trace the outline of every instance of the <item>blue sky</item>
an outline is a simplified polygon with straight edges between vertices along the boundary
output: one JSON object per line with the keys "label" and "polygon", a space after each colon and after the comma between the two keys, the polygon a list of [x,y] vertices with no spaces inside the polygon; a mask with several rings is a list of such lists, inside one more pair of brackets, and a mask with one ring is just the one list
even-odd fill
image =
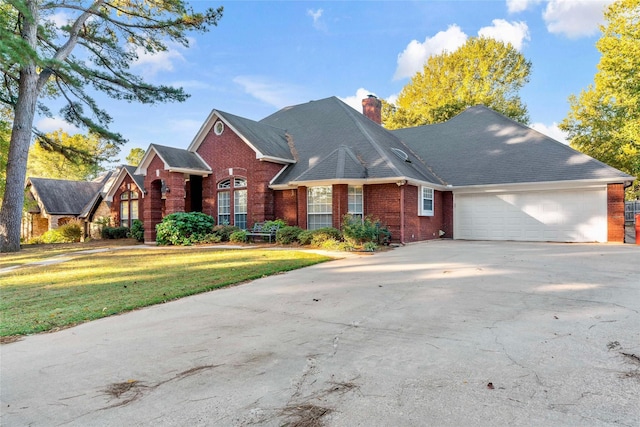
{"label": "blue sky", "polygon": [[[596,48],[603,7],[612,0],[509,0],[449,1],[337,1],[327,2],[305,1],[191,1],[196,10],[224,5],[224,15],[218,26],[203,34],[192,34],[190,49],[171,45],[168,51],[156,56],[142,56],[131,68],[152,83],[182,86],[192,96],[186,102],[146,106],[98,98],[114,119],[110,129],[120,132],[130,142],[122,147],[122,160],[134,146],[146,149],[150,143],[186,148],[211,110],[216,109],[258,120],[286,106],[335,95],[359,110],[360,99],[370,93],[392,101],[429,56],[457,48],[467,37],[485,35],[512,42],[532,64],[531,80],[520,93],[528,108],[533,127],[558,139],[564,138],[555,127],[568,113],[568,96],[579,92],[593,82],[600,55]],[[47,131],[62,127],[73,132],[58,117],[38,120],[40,128]]]}

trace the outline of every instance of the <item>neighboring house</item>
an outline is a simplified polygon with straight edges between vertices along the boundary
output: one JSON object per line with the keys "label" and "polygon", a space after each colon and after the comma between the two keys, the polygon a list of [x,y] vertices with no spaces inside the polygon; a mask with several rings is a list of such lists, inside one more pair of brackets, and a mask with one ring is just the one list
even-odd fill
{"label": "neighboring house", "polygon": [[217,110],[212,111],[187,149],[181,149],[151,144],[134,175],[144,176],[143,220],[146,242],[155,242],[155,227],[165,215],[175,212],[199,211],[215,216],[217,223],[249,228],[256,222],[282,217],[288,224],[310,229],[331,226],[340,228],[343,216],[348,213],[361,217],[369,215],[381,221],[392,233],[392,239],[403,243],[438,238],[578,242],[622,242],[624,237],[624,190],[634,178],[482,106],[472,107],[445,123],[388,132],[380,125],[381,103],[375,96],[363,100],[364,116],[334,97],[282,109],[258,122]]}
{"label": "neighboring house", "polygon": [[131,226],[133,220],[142,217],[143,204],[138,202],[144,195],[142,188],[142,177],[134,175],[135,167],[129,166],[122,166],[99,177],[92,181],[77,181],[29,177],[26,185],[29,208],[23,218],[21,236],[27,240],[41,235],[47,231],[74,220],[82,221],[84,228],[84,237],[100,238],[101,220],[107,217],[111,226]]}

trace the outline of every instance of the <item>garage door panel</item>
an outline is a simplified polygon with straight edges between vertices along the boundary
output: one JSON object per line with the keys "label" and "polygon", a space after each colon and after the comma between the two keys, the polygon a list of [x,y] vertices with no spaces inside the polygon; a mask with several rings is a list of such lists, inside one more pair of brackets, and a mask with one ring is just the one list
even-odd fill
{"label": "garage door panel", "polygon": [[510,240],[580,242],[607,241],[607,213],[606,188],[585,190],[521,192],[490,194],[456,194],[454,212],[454,237],[458,239],[483,240]]}

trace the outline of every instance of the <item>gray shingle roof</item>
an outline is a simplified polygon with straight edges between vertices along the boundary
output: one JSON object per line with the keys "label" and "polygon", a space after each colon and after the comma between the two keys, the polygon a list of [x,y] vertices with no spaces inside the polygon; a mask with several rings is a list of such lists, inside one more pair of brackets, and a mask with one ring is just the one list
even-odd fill
{"label": "gray shingle roof", "polygon": [[170,169],[185,169],[211,173],[211,168],[195,153],[187,150],[155,144],[151,144],[149,149],[153,148],[163,161],[168,165]]}
{"label": "gray shingle roof", "polygon": [[634,179],[628,175],[569,147],[528,127],[518,123],[484,106],[476,106],[468,109],[444,123],[391,131],[406,144],[447,183],[455,186],[515,183],[532,183],[575,180],[604,179]]}
{"label": "gray shingle roof", "polygon": [[144,176],[142,175],[136,175],[135,172],[137,170],[137,166],[124,165],[126,166],[123,166],[131,176],[136,184],[139,188],[140,190],[144,191]]}
{"label": "gray shingle roof", "polygon": [[216,113],[234,127],[236,131],[246,138],[263,156],[282,159],[286,160],[295,161],[288,145],[286,133],[283,129],[278,128],[228,113],[216,110]]}
{"label": "gray shingle roof", "polygon": [[99,193],[103,185],[102,181],[97,182],[75,181],[54,179],[38,178],[29,178],[29,181],[39,198],[46,212],[52,215],[69,215],[78,216],[86,205],[94,199],[95,195]]}
{"label": "gray shingle roof", "polygon": [[[261,123],[285,130],[292,139],[295,150],[298,156],[297,163],[289,166],[275,181],[275,185],[303,181],[336,179],[336,161],[340,150],[336,151],[340,146],[344,146],[364,169],[366,178],[392,178],[405,177],[439,184],[443,182],[434,175],[410,153],[409,163],[393,154],[391,147],[405,151],[410,151],[397,137],[366,117],[356,111],[335,97],[320,100],[285,108],[263,119]],[[353,161],[345,173],[354,173]]]}

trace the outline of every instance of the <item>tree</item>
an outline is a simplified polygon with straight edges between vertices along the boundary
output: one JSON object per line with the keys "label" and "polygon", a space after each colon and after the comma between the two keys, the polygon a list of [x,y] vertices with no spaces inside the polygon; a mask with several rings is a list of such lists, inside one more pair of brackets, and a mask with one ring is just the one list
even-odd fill
{"label": "tree", "polygon": [[7,156],[9,145],[11,130],[11,122],[8,109],[4,108],[0,108],[0,208],[2,205],[3,196],[6,183],[6,176]]}
{"label": "tree", "polygon": [[[129,67],[141,53],[152,54],[167,50],[167,43],[172,42],[188,46],[187,33],[192,30],[205,32],[210,25],[216,25],[222,14],[222,8],[208,9],[203,13],[196,13],[182,0],[49,0],[8,0],[0,3],[0,64],[4,77],[0,87],[0,102],[12,109],[14,117],[7,162],[4,202],[0,211],[0,251],[18,251],[23,192],[28,152],[32,132],[39,137],[42,143],[54,146],[58,143],[32,127],[36,111],[51,115],[50,111],[41,100],[55,98],[63,102],[64,106],[60,111],[63,118],[70,123],[90,131],[117,144],[125,142],[122,136],[107,129],[112,118],[102,109],[91,95],[89,89],[101,92],[115,99],[145,103],[183,101],[188,97],[181,88],[148,84],[140,77],[129,72]],[[62,16],[69,17],[67,25],[57,25],[53,19]]]}
{"label": "tree", "polygon": [[470,106],[482,104],[495,110],[517,121],[525,124],[529,121],[527,109],[518,96],[518,92],[529,80],[531,63],[511,45],[486,37],[468,38],[465,44],[455,51],[429,57],[422,71],[417,73],[401,91],[395,109],[387,109],[383,115],[383,124],[390,129],[394,129],[443,122],[454,116]]}
{"label": "tree", "polygon": [[[111,142],[91,133],[87,136],[80,134],[70,135],[60,130],[46,135],[49,140],[54,140],[59,150],[52,150],[48,144],[43,144],[40,138],[30,147],[27,166],[27,175],[60,179],[83,180],[89,180],[94,178],[106,169],[102,166],[119,153],[119,147]],[[82,152],[83,156],[78,156],[77,152]]]}
{"label": "tree", "polygon": [[144,156],[145,152],[145,150],[140,148],[132,148],[129,154],[126,158],[127,165],[136,166],[138,166],[140,162]]}
{"label": "tree", "polygon": [[[570,95],[570,111],[559,127],[568,133],[570,142],[572,147],[616,168],[640,178],[640,0],[619,0],[609,5],[605,12],[605,24],[601,27],[602,35],[596,45],[602,56],[593,83],[578,96]],[[640,196],[640,186],[636,179],[635,188],[626,194],[634,198]]]}

